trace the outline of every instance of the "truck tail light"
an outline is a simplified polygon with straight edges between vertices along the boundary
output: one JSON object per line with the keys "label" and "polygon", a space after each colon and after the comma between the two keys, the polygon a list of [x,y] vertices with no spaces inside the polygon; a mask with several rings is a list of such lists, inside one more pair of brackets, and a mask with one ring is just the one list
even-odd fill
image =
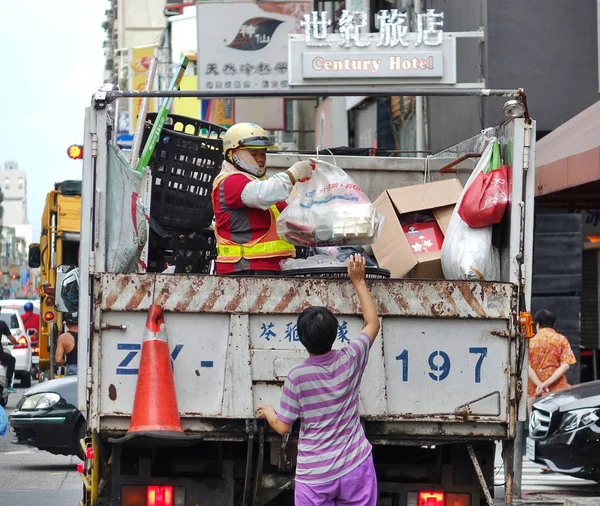
{"label": "truck tail light", "polygon": [[471,498],[470,494],[458,494],[446,493],[446,501],[445,506],[471,506]]}
{"label": "truck tail light", "polygon": [[169,486],[165,485],[161,486],[155,485],[142,486],[138,485],[121,485],[121,506],[185,506],[186,502],[186,489],[182,486]]}
{"label": "truck tail light", "polygon": [[48,306],[53,307],[55,303],[55,301],[54,297],[49,295],[45,299],[45,304]]}
{"label": "truck tail light", "polygon": [[172,486],[148,486],[147,489],[146,502],[146,506],[174,506],[174,492]]}
{"label": "truck tail light", "polygon": [[19,338],[17,344],[16,343],[13,347],[13,349],[23,349],[28,347],[28,343],[26,338],[22,336],[20,337]]}
{"label": "truck tail light", "polygon": [[440,491],[419,491],[418,498],[417,506],[446,506],[445,493]]}
{"label": "truck tail light", "polygon": [[53,312],[51,311],[46,311],[44,314],[44,320],[48,322],[50,322],[54,320],[55,316]]}

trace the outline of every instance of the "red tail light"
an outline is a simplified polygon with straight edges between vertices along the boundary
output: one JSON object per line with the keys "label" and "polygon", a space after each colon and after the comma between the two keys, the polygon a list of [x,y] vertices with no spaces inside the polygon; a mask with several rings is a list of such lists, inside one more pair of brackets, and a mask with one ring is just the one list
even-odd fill
{"label": "red tail light", "polygon": [[445,506],[445,493],[437,491],[420,491],[418,497],[418,506]]}
{"label": "red tail light", "polygon": [[32,352],[34,356],[39,356],[39,347],[35,347],[34,349],[33,347],[33,352]]}
{"label": "red tail light", "polygon": [[55,302],[55,300],[53,296],[47,296],[45,299],[45,303],[46,305],[51,307],[54,306]]}
{"label": "red tail light", "polygon": [[51,311],[46,311],[44,314],[44,320],[48,322],[50,322],[54,320],[55,316],[53,312]]}
{"label": "red tail light", "polygon": [[173,486],[147,486],[146,506],[173,506],[174,504]]}
{"label": "red tail light", "polygon": [[21,349],[26,348],[28,347],[28,343],[26,338],[22,336],[20,337],[19,338],[17,344],[14,345],[13,349]]}

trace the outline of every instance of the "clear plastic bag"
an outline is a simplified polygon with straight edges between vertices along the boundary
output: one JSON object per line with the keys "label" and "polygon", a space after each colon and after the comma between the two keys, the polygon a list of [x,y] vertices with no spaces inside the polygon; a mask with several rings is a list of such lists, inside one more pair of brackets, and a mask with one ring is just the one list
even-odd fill
{"label": "clear plastic bag", "polygon": [[458,211],[465,192],[472,182],[489,162],[492,151],[493,139],[488,144],[483,154],[464,187],[462,195],[456,205],[448,226],[442,248],[441,256],[442,268],[445,278],[451,280],[472,280],[499,281],[501,276],[499,251],[492,245],[492,237],[493,225],[481,228],[472,228],[463,221]]}
{"label": "clear plastic bag", "polygon": [[384,216],[377,212],[375,205],[371,202],[361,189],[341,168],[323,161],[316,161],[317,166],[310,180],[298,184],[298,189],[295,195],[289,199],[288,205],[281,213],[277,220],[277,229],[280,236],[293,245],[315,247],[322,246],[369,245],[376,241],[382,228]]}

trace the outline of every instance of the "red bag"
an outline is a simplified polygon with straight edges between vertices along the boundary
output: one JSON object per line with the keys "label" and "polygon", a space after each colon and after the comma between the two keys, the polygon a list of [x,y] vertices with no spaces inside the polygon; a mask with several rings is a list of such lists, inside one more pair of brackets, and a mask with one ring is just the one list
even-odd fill
{"label": "red bag", "polygon": [[469,186],[465,190],[458,212],[463,221],[472,228],[481,228],[498,223],[501,221],[508,205],[510,192],[510,186],[509,182],[510,168],[502,163],[500,153],[500,146],[497,140],[493,144],[491,157],[487,166],[482,169]]}

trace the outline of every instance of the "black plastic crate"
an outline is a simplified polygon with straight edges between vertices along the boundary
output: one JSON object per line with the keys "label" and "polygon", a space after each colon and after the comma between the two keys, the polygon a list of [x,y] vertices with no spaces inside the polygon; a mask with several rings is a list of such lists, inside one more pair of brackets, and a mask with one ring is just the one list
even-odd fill
{"label": "black plastic crate", "polygon": [[[173,114],[169,114],[163,127],[166,128],[190,135],[211,138],[221,138],[222,134],[226,132],[227,129],[218,125],[194,118]],[[157,115],[157,113],[148,113],[146,116],[146,121],[152,124],[154,123]]]}
{"label": "black plastic crate", "polygon": [[170,265],[175,265],[175,273],[198,273],[209,274],[213,271],[212,267],[216,256],[216,240],[212,230],[192,231],[179,231],[163,229],[161,236],[152,230],[151,232],[148,265],[148,272],[162,272]]}
{"label": "black plastic crate", "polygon": [[[216,176],[220,171],[222,162],[222,140],[219,136],[227,129],[196,119],[173,115],[169,115],[149,163],[152,175],[152,193],[151,216],[163,227],[179,230],[201,230],[210,226],[213,218],[213,211],[211,199],[212,184]],[[142,147],[150,134],[155,114],[150,114],[145,125]],[[202,132],[210,137],[202,137],[176,130],[178,127],[186,131]]]}

